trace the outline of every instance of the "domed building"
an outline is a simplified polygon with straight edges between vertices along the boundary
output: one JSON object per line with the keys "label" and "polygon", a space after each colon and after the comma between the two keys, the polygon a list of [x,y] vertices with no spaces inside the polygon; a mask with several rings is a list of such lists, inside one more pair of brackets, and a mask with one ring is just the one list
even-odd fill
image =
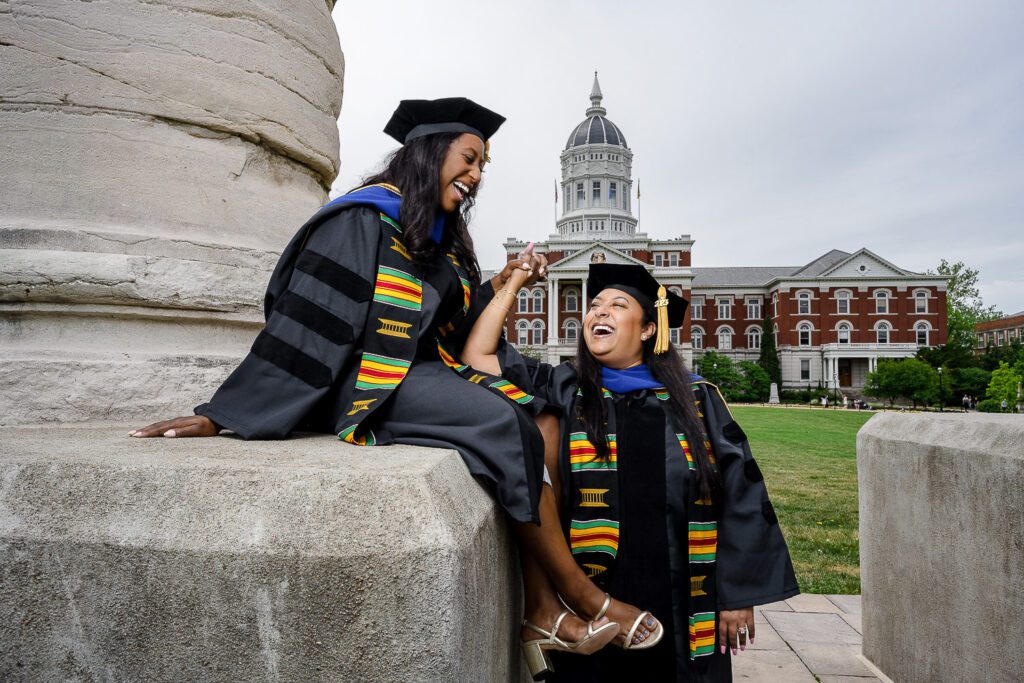
{"label": "domed building", "polygon": [[[534,247],[550,261],[548,281],[519,291],[516,308],[505,325],[508,340],[551,363],[574,357],[587,305],[585,297],[588,266],[595,261],[644,265],[659,282],[691,301],[683,327],[669,331],[671,340],[692,368],[709,349],[739,360],[758,360],[766,313],[781,361],[783,388],[822,388],[857,395],[880,358],[912,357],[922,347],[946,342],[946,279],[907,271],[864,248],[852,253],[833,250],[801,266],[691,267],[692,238],[687,234],[662,241],[639,231],[632,201],[641,194],[632,177],[633,154],[622,129],[608,118],[596,71],[584,119],[571,130],[561,154],[561,213],[556,222],[556,232]],[[529,242],[513,237],[504,243],[508,260],[515,258]]]}

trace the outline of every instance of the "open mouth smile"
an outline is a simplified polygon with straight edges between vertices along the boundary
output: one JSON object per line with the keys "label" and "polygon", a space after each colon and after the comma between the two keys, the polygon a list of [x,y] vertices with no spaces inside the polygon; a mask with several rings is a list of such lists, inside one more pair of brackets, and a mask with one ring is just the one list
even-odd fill
{"label": "open mouth smile", "polygon": [[451,182],[456,191],[459,197],[460,202],[465,200],[470,195],[471,191],[470,187],[464,183],[458,180]]}
{"label": "open mouth smile", "polygon": [[592,336],[596,339],[605,337],[612,334],[614,331],[614,329],[608,325],[602,324],[595,324],[591,329]]}

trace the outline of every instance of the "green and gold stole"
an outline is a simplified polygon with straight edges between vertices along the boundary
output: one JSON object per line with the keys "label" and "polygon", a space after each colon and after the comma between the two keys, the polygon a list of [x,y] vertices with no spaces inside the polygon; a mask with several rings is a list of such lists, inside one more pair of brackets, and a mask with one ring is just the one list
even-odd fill
{"label": "green and gold stole", "polygon": [[[404,245],[402,227],[394,220],[381,212],[380,216],[382,233],[378,253],[378,266],[372,300],[369,308],[352,403],[339,422],[339,438],[357,445],[375,445],[379,440],[371,429],[363,426],[376,409],[380,407],[405,378],[415,357],[419,338],[428,331],[421,330],[423,287],[418,268]],[[471,286],[466,272],[453,254],[447,255],[459,278],[463,292],[463,306],[454,319],[441,329],[437,339],[439,354],[445,364],[469,381],[484,385],[492,391],[521,405],[532,403],[535,399],[505,380],[477,372],[461,362],[456,354],[444,344],[443,337],[455,329],[468,315],[471,302]]]}
{"label": "green and gold stole", "polygon": [[[619,456],[612,394],[606,389],[601,389],[606,403],[608,458],[600,459],[578,414],[571,410],[568,445],[569,475],[572,494],[571,518],[568,525],[570,548],[576,562],[597,585],[607,588],[608,580],[617,559],[620,541],[620,515],[618,466]],[[688,617],[690,659],[714,653],[716,597],[714,577],[717,543],[716,507],[711,500],[701,499],[694,480],[688,488],[687,512],[688,530],[687,542],[690,590]],[[666,457],[685,458],[692,478],[696,468],[686,435],[676,432]],[[662,387],[653,391],[667,409],[669,396],[668,391]],[[666,410],[666,425],[675,424]],[[711,443],[705,440],[706,447],[711,454]]]}

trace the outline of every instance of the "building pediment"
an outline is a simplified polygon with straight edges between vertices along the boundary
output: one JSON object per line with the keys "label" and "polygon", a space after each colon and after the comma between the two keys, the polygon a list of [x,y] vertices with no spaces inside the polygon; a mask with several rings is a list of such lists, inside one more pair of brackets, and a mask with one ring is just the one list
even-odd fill
{"label": "building pediment", "polygon": [[617,264],[640,265],[650,269],[650,265],[610,246],[603,242],[595,242],[589,246],[551,265],[548,270],[553,272],[586,271],[599,255],[603,256],[604,262]]}
{"label": "building pediment", "polygon": [[846,278],[869,277],[873,278],[886,277],[895,277],[915,275],[915,273],[902,269],[867,249],[863,248],[821,273],[820,277],[837,278]]}

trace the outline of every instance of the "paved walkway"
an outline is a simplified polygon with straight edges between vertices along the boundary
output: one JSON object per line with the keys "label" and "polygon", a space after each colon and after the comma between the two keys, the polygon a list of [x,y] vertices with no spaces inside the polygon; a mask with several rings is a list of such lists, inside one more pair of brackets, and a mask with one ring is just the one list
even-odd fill
{"label": "paved walkway", "polygon": [[733,674],[736,681],[756,681],[760,683],[850,683],[873,683],[887,680],[861,657],[861,600],[859,595],[829,595],[803,594],[787,600],[755,608],[756,633],[754,646],[733,658]]}

